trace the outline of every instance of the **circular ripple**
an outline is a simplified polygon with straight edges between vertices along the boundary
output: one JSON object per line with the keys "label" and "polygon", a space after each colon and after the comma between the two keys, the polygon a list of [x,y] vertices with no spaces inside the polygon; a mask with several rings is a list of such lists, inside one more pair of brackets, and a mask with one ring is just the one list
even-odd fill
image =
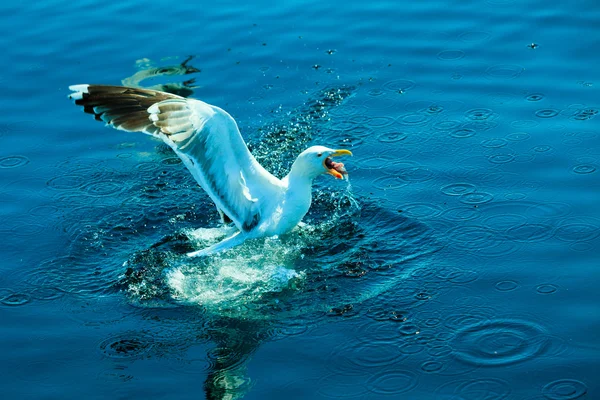
{"label": "circular ripple", "polygon": [[418,382],[418,375],[410,371],[395,370],[393,371],[383,371],[374,375],[368,380],[367,385],[372,392],[385,395],[396,395],[408,392],[415,388]]}
{"label": "circular ripple", "polygon": [[480,108],[478,109],[474,109],[470,110],[465,113],[466,118],[471,119],[469,120],[479,121],[488,119],[493,116],[493,111],[489,109],[486,109]]}
{"label": "circular ripple", "polygon": [[459,50],[444,50],[437,54],[438,59],[443,60],[457,60],[462,58],[466,55],[463,51]]}
{"label": "circular ripple", "polygon": [[600,228],[594,224],[588,223],[569,223],[561,226],[557,228],[556,233],[556,237],[560,240],[570,242],[588,241],[592,240],[596,238],[600,235]]}
{"label": "circular ripple", "polygon": [[511,162],[515,160],[515,155],[511,154],[496,154],[488,157],[488,161],[495,164],[502,164]]}
{"label": "circular ripple", "polygon": [[474,136],[476,133],[476,131],[472,129],[466,128],[461,128],[463,129],[458,129],[451,132],[450,136],[457,138],[466,138]]}
{"label": "circular ripple", "polygon": [[532,148],[532,150],[538,153],[545,153],[549,152],[553,150],[553,147],[549,145],[539,145],[541,146],[536,146]]}
{"label": "circular ripple", "polygon": [[403,92],[413,88],[415,85],[414,81],[399,79],[398,80],[394,80],[386,82],[382,87],[387,90],[398,92],[402,91]]}
{"label": "circular ripple", "polygon": [[378,137],[378,140],[383,143],[389,143],[398,142],[403,140],[407,138],[408,135],[406,133],[394,131],[395,132],[385,132],[381,133]]}
{"label": "circular ripple", "polygon": [[8,306],[19,306],[24,305],[30,302],[31,298],[29,294],[23,293],[11,293],[2,299],[1,303]]}
{"label": "circular ripple", "polygon": [[27,157],[19,155],[15,155],[13,156],[9,156],[1,158],[0,159],[0,168],[15,168],[23,166],[29,163],[29,159]]}
{"label": "circular ripple", "polygon": [[525,132],[514,132],[516,133],[512,133],[506,136],[506,139],[510,141],[521,141],[526,140],[530,138],[530,134],[529,134]]}
{"label": "circular ripple", "polygon": [[440,121],[433,124],[433,128],[437,130],[443,131],[447,131],[452,130],[457,128],[462,124],[458,121],[448,120],[443,120],[445,121]]}
{"label": "circular ripple", "polygon": [[430,117],[426,114],[420,114],[417,113],[413,114],[408,114],[400,117],[399,122],[406,125],[423,125],[427,123]]}
{"label": "circular ripple", "polygon": [[547,399],[554,400],[574,400],[583,397],[587,392],[587,386],[583,382],[572,379],[559,379],[548,384],[542,389],[542,393]]}
{"label": "circular ripple", "polygon": [[491,38],[491,34],[481,31],[470,31],[468,32],[464,32],[462,33],[458,36],[460,40],[467,42],[479,42],[487,40]]}
{"label": "circular ripple", "polygon": [[534,242],[546,240],[553,236],[553,232],[552,227],[547,225],[541,224],[534,224],[527,223],[520,225],[509,228],[506,232],[508,239],[520,242]]}
{"label": "circular ripple", "polygon": [[434,174],[432,171],[426,168],[415,166],[417,167],[404,168],[400,170],[400,177],[404,180],[410,182],[422,182],[427,181],[433,178]]}
{"label": "circular ripple", "polygon": [[468,183],[456,183],[450,184],[445,186],[441,188],[441,193],[451,196],[460,196],[469,193],[475,192],[476,186]]}
{"label": "circular ripple", "polygon": [[391,117],[382,116],[380,117],[370,117],[366,123],[367,126],[373,128],[379,128],[388,126],[392,125],[395,121],[395,119]]}
{"label": "circular ripple", "polygon": [[481,379],[461,380],[449,382],[443,385],[436,390],[437,398],[464,400],[501,400],[507,398],[510,394],[511,390],[509,384],[505,381],[493,378],[479,378]]}
{"label": "circular ripple", "polygon": [[497,290],[502,292],[506,292],[511,291],[516,289],[520,286],[518,282],[509,280],[505,280],[507,281],[500,281],[495,284],[496,291]]}
{"label": "circular ripple", "polygon": [[558,290],[557,286],[550,284],[542,284],[537,286],[536,291],[541,294],[551,294],[557,291]]}
{"label": "circular ripple", "polygon": [[560,111],[555,109],[542,109],[535,112],[535,115],[540,118],[551,118],[556,116],[560,114]]}
{"label": "circular ripple", "polygon": [[504,139],[500,138],[490,138],[492,139],[487,139],[481,142],[481,146],[487,148],[498,148],[506,146],[508,143],[508,141]]}
{"label": "circular ripple", "polygon": [[573,168],[573,172],[579,174],[588,174],[592,173],[596,171],[596,167],[592,165],[586,164],[581,164],[583,165],[578,165]]}
{"label": "circular ripple", "polygon": [[478,209],[473,207],[464,206],[458,207],[448,209],[442,213],[442,218],[452,221],[465,221],[474,219],[478,218],[480,214]]}
{"label": "circular ripple", "polygon": [[441,370],[444,366],[443,362],[433,360],[431,361],[426,361],[421,364],[421,370],[422,370],[427,373],[435,373]]}
{"label": "circular ripple", "polygon": [[500,64],[502,65],[496,65],[491,67],[486,70],[487,75],[492,78],[505,79],[513,79],[519,76],[524,70],[524,68],[518,65]]}
{"label": "circular ripple", "polygon": [[407,182],[403,180],[397,176],[384,176],[376,179],[372,182],[373,186],[379,189],[384,190],[391,190],[400,188],[407,185]]}
{"label": "circular ripple", "polygon": [[140,336],[136,334],[128,335],[112,337],[104,340],[99,344],[100,351],[106,356],[110,358],[126,359],[139,357],[148,352],[153,346],[153,342],[151,338]]}
{"label": "circular ripple", "polygon": [[535,102],[543,100],[545,96],[542,94],[538,93],[534,93],[527,96],[526,95],[526,100],[528,101]]}
{"label": "circular ripple", "polygon": [[123,185],[119,183],[111,181],[99,181],[91,183],[83,188],[85,192],[88,196],[97,197],[111,196],[118,193],[123,189]]}
{"label": "circular ripple", "polygon": [[479,366],[490,366],[509,365],[525,361],[535,357],[542,353],[549,343],[549,338],[541,327],[529,322],[513,320],[492,320],[463,328],[457,332],[454,342],[455,355],[460,361]]}
{"label": "circular ripple", "polygon": [[489,202],[493,200],[493,195],[489,193],[483,192],[470,192],[472,193],[467,193],[461,196],[460,199],[461,202],[467,204],[481,204]]}
{"label": "circular ripple", "polygon": [[80,188],[84,185],[85,181],[84,177],[80,175],[69,174],[55,177],[47,181],[47,186],[53,189],[58,190],[75,190]]}
{"label": "circular ripple", "polygon": [[411,203],[413,204],[408,204],[401,207],[404,214],[412,218],[430,218],[439,215],[442,211],[440,207],[434,204],[422,203]]}

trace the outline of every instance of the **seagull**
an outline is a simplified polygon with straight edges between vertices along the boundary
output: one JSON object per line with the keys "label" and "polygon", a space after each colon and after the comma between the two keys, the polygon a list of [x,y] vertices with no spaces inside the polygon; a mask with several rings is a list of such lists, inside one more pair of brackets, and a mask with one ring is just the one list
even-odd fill
{"label": "seagull", "polygon": [[281,235],[290,232],[299,224],[310,208],[312,198],[311,191],[313,180],[321,174],[328,174],[338,179],[343,179],[347,173],[343,163],[333,161],[332,157],[352,155],[351,151],[344,149],[333,149],[323,146],[312,146],[302,152],[294,162],[287,176],[280,180],[261,166],[250,152],[241,135],[235,120],[223,109],[198,100],[156,90],[120,86],[80,84],[69,86],[72,93],[68,96],[87,113],[93,114],[96,120],[105,122],[107,126],[125,131],[140,132],[159,138],[175,152],[200,186],[215,204],[223,222],[230,221],[235,225],[234,233],[218,243],[201,250],[189,253],[188,257],[205,256],[224,251],[240,244],[249,239]]}

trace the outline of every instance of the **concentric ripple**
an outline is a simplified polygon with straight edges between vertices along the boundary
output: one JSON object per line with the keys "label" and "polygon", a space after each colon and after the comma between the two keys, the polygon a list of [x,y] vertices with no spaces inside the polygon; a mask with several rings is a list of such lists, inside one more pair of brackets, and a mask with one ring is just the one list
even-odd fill
{"label": "concentric ripple", "polygon": [[526,361],[542,354],[549,344],[549,338],[543,328],[531,322],[514,320],[493,320],[465,327],[458,331],[453,342],[456,357],[463,362],[480,366],[491,366],[508,365]]}
{"label": "concentric ripple", "polygon": [[572,379],[559,379],[548,384],[542,389],[542,393],[547,399],[554,400],[574,400],[583,397],[587,392],[587,386],[583,382]]}
{"label": "concentric ripple", "polygon": [[23,166],[29,163],[29,159],[27,157],[19,155],[15,155],[13,156],[9,156],[1,158],[0,159],[0,168],[15,168]]}
{"label": "concentric ripple", "polygon": [[375,374],[368,380],[367,385],[370,390],[375,393],[385,395],[396,395],[409,392],[417,386],[418,382],[418,375],[410,371],[404,370],[398,370],[394,369],[393,371],[383,371]]}
{"label": "concentric ripple", "polygon": [[124,359],[137,358],[141,357],[151,349],[154,344],[152,338],[134,333],[121,335],[103,340],[99,345],[100,352],[110,358]]}
{"label": "concentric ripple", "polygon": [[468,183],[455,183],[444,186],[440,189],[442,193],[451,196],[461,196],[467,193],[475,192],[476,188],[475,185]]}

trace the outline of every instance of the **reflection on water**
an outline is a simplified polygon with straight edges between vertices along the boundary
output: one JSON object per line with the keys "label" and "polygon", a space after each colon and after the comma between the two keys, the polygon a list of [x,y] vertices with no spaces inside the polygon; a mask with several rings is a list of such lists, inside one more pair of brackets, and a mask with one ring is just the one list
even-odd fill
{"label": "reflection on water", "polygon": [[[188,97],[194,94],[194,89],[201,87],[196,85],[196,78],[191,78],[181,82],[174,82],[156,83],[149,85],[144,81],[154,81],[158,78],[163,77],[167,77],[171,79],[178,76],[184,76],[201,72],[201,70],[195,67],[190,64],[195,56],[188,56],[183,62],[173,65],[161,66],[157,66],[150,60],[146,58],[136,61],[136,67],[140,70],[133,75],[122,80],[121,83],[125,86],[157,90],[175,94],[184,97]],[[161,63],[167,61],[161,59]]]}

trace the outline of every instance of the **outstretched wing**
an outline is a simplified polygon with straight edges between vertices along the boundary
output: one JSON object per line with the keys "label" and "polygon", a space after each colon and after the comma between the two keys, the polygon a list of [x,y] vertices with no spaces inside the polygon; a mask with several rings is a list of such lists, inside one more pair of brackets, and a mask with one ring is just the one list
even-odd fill
{"label": "outstretched wing", "polygon": [[219,209],[229,216],[240,230],[248,231],[252,229],[260,222],[262,206],[275,196],[280,190],[280,181],[264,169],[250,153],[233,118],[222,109],[194,99],[187,99],[176,95],[152,90],[115,86],[93,85],[74,85],[69,88],[74,92],[69,96],[87,112],[93,114],[97,120],[103,121],[114,128],[129,131],[139,131],[159,137],[175,151],[200,185],[208,194]]}

